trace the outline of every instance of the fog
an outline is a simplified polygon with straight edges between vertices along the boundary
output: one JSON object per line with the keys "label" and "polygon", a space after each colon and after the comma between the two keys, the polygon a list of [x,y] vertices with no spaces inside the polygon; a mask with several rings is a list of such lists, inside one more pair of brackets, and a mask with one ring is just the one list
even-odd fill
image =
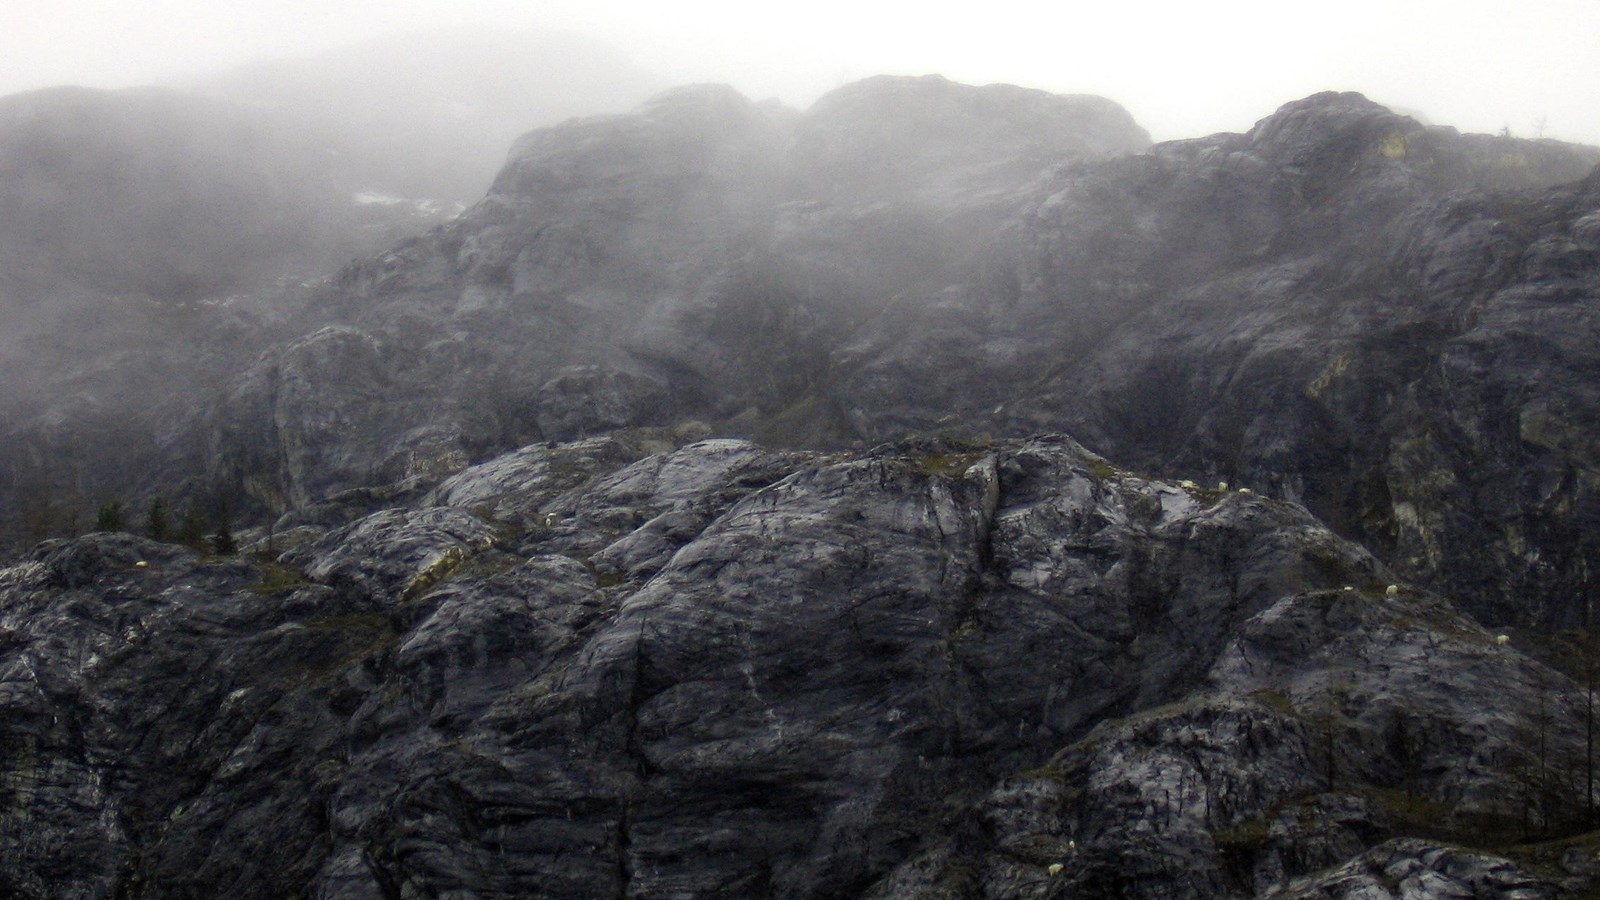
{"label": "fog", "polygon": [[1464,130],[1600,142],[1600,4],[1589,0],[1537,0],[1516,4],[1478,0],[1360,0],[1311,8],[1263,2],[1057,5],[1005,1],[974,4],[814,2],[784,6],[711,0],[682,0],[671,4],[606,0],[344,0],[336,4],[297,0],[150,0],[137,4],[108,0],[0,0],[0,95],[62,83],[112,87],[189,79],[259,59],[311,53],[384,35],[459,25],[571,30],[598,38],[667,82],[725,81],[758,98],[772,96],[799,107],[838,84],[875,73],[938,74],[973,83],[1005,81],[1062,92],[1103,94],[1125,105],[1157,140],[1245,129],[1283,102],[1324,89],[1358,90],[1391,107]]}

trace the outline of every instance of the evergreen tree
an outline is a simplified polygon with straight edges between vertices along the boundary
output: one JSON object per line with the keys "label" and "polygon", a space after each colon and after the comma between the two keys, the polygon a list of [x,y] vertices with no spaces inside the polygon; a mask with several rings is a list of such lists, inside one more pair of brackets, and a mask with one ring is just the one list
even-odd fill
{"label": "evergreen tree", "polygon": [[215,532],[211,539],[213,550],[220,555],[231,555],[237,552],[237,543],[231,532],[231,517],[228,506],[224,504],[215,518]]}
{"label": "evergreen tree", "polygon": [[121,531],[125,529],[125,520],[120,501],[110,501],[100,506],[96,519],[95,530],[104,532]]}
{"label": "evergreen tree", "polygon": [[197,505],[191,502],[186,508],[184,514],[180,520],[176,536],[179,542],[197,549],[204,549],[206,525],[206,518]]}
{"label": "evergreen tree", "polygon": [[211,539],[214,551],[220,555],[231,555],[237,552],[237,544],[226,521],[220,522],[216,532]]}
{"label": "evergreen tree", "polygon": [[163,541],[169,537],[170,529],[166,508],[162,497],[157,497],[151,501],[147,515],[146,530],[148,535],[152,540]]}

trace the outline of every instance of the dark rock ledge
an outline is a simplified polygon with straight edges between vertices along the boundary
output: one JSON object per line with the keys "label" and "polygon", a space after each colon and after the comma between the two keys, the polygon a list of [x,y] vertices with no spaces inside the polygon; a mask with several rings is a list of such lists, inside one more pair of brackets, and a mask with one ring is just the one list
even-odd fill
{"label": "dark rock ledge", "polygon": [[993,444],[904,443],[855,454],[775,453],[741,441],[711,440],[622,464],[597,441],[530,448],[461,472],[413,505],[311,526],[279,558],[214,558],[116,533],[46,543],[0,575],[0,894],[23,897],[869,896],[876,897],[1556,896],[1591,884],[1595,851],[1574,834],[1584,809],[1582,692],[1433,595],[1399,584],[1380,563],[1288,501],[1135,476],[1059,436]]}

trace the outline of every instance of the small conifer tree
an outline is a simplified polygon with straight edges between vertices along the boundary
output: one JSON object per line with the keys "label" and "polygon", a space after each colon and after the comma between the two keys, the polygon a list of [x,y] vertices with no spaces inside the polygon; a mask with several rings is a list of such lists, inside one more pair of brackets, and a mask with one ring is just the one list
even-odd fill
{"label": "small conifer tree", "polygon": [[218,555],[234,555],[237,551],[237,543],[231,532],[231,515],[228,505],[224,503],[217,512],[213,520],[215,528],[211,541],[212,548]]}
{"label": "small conifer tree", "polygon": [[186,508],[184,514],[180,520],[176,536],[179,542],[197,549],[204,549],[206,525],[206,518],[197,505],[191,502]]}
{"label": "small conifer tree", "polygon": [[125,520],[120,501],[110,501],[100,506],[96,518],[95,530],[108,532],[115,531],[121,531],[125,529]]}
{"label": "small conifer tree", "polygon": [[164,541],[170,536],[170,528],[167,511],[162,497],[156,497],[151,502],[147,513],[146,530],[148,535],[152,540]]}
{"label": "small conifer tree", "polygon": [[211,539],[213,550],[220,555],[231,555],[237,553],[237,543],[226,520],[222,520],[219,524],[216,532]]}

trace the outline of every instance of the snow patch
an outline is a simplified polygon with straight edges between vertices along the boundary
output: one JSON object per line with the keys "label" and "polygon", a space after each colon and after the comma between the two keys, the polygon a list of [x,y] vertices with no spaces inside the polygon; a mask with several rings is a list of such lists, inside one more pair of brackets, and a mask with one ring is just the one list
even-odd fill
{"label": "snow patch", "polygon": [[407,202],[404,198],[373,191],[361,191],[354,194],[353,201],[359,205],[379,205],[390,206],[402,204]]}
{"label": "snow patch", "polygon": [[[439,202],[431,198],[407,198],[376,191],[367,190],[354,193],[352,197],[355,204],[362,206],[410,207],[413,212],[419,216],[432,218],[441,215],[441,208]],[[465,205],[458,202],[454,205],[456,210],[452,217],[465,209]]]}

